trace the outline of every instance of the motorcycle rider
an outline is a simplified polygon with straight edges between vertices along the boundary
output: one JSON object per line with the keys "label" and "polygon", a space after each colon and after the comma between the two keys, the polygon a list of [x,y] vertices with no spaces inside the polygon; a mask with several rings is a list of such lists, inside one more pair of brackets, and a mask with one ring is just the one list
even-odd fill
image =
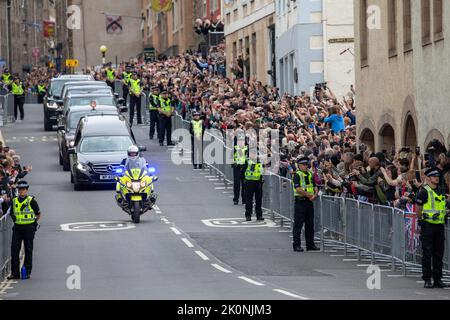
{"label": "motorcycle rider", "polygon": [[[128,156],[127,158],[123,159],[120,165],[126,168],[124,169],[127,170],[130,168],[142,168],[146,166],[147,166],[147,162],[145,158],[140,155],[139,149],[137,146],[133,145],[128,148],[127,152]],[[116,198],[119,203],[123,202],[122,201],[122,196],[120,190],[120,185],[118,182],[116,185]]]}

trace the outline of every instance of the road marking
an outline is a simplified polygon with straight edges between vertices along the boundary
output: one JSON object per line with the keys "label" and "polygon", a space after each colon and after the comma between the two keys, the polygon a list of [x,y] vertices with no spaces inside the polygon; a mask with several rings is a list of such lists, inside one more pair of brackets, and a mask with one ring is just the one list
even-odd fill
{"label": "road marking", "polygon": [[210,176],[205,176],[205,178],[215,178],[218,176],[214,176],[208,175]]}
{"label": "road marking", "polygon": [[209,261],[209,259],[203,252],[199,251],[195,251],[196,254],[205,261]]}
{"label": "road marking", "polygon": [[174,227],[170,227],[170,228],[176,235],[180,235],[181,233],[179,230]]}
{"label": "road marking", "polygon": [[170,223],[166,218],[161,218],[161,220],[167,224]]}
{"label": "road marking", "polygon": [[218,270],[223,272],[226,273],[232,273],[232,272],[224,268],[217,264],[211,264],[212,266]]}
{"label": "road marking", "polygon": [[217,178],[210,178],[207,180],[212,181],[218,181],[221,179]]}
{"label": "road marking", "polygon": [[403,275],[397,275],[389,274],[391,275],[387,275],[387,277],[403,277]]}
{"label": "road marking", "polygon": [[343,259],[344,262],[351,262],[358,261],[358,259]]}
{"label": "road marking", "polygon": [[342,257],[346,255],[341,254],[336,254],[334,255],[329,255],[332,257]]}
{"label": "road marking", "polygon": [[418,281],[415,282],[417,283],[424,283],[426,282],[422,280],[418,280]]}
{"label": "road marking", "polygon": [[215,187],[215,190],[224,190],[228,188],[225,187]]}
{"label": "road marking", "polygon": [[264,284],[253,280],[244,276],[239,276],[238,278],[243,280],[249,283],[259,286],[264,286]]}
{"label": "road marking", "polygon": [[303,300],[309,300],[309,298],[305,297],[290,293],[290,292],[284,290],[278,289],[272,289],[276,292],[292,297]]}
{"label": "road marking", "polygon": [[193,248],[194,246],[187,238],[183,238],[181,239],[189,248]]}

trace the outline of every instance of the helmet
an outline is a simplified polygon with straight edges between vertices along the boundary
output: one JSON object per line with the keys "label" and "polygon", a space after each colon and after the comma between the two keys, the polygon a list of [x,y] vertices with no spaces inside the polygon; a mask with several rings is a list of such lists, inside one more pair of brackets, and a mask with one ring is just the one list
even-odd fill
{"label": "helmet", "polygon": [[136,146],[134,145],[129,147],[127,152],[128,154],[128,158],[131,160],[136,160],[139,156],[139,148]]}
{"label": "helmet", "polygon": [[24,181],[21,181],[17,183],[16,188],[19,189],[29,189],[29,185],[28,182]]}

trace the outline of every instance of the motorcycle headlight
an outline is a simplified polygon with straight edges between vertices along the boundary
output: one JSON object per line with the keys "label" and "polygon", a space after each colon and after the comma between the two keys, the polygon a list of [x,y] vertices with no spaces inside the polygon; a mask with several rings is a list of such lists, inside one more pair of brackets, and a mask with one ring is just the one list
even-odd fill
{"label": "motorcycle headlight", "polygon": [[132,188],[135,193],[136,191],[136,193],[140,191],[141,187],[141,183],[139,182],[133,182],[132,184]]}
{"label": "motorcycle headlight", "polygon": [[129,180],[126,184],[127,187],[130,188],[132,187],[132,184]]}
{"label": "motorcycle headlight", "polygon": [[147,185],[145,181],[141,181],[140,186],[143,188],[147,186]]}

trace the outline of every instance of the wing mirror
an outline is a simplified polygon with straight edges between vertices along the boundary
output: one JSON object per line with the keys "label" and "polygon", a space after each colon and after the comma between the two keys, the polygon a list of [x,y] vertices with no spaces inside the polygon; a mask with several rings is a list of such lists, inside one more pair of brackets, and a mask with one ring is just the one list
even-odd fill
{"label": "wing mirror", "polygon": [[140,146],[138,147],[140,152],[146,152],[147,150],[148,149],[144,146]]}

